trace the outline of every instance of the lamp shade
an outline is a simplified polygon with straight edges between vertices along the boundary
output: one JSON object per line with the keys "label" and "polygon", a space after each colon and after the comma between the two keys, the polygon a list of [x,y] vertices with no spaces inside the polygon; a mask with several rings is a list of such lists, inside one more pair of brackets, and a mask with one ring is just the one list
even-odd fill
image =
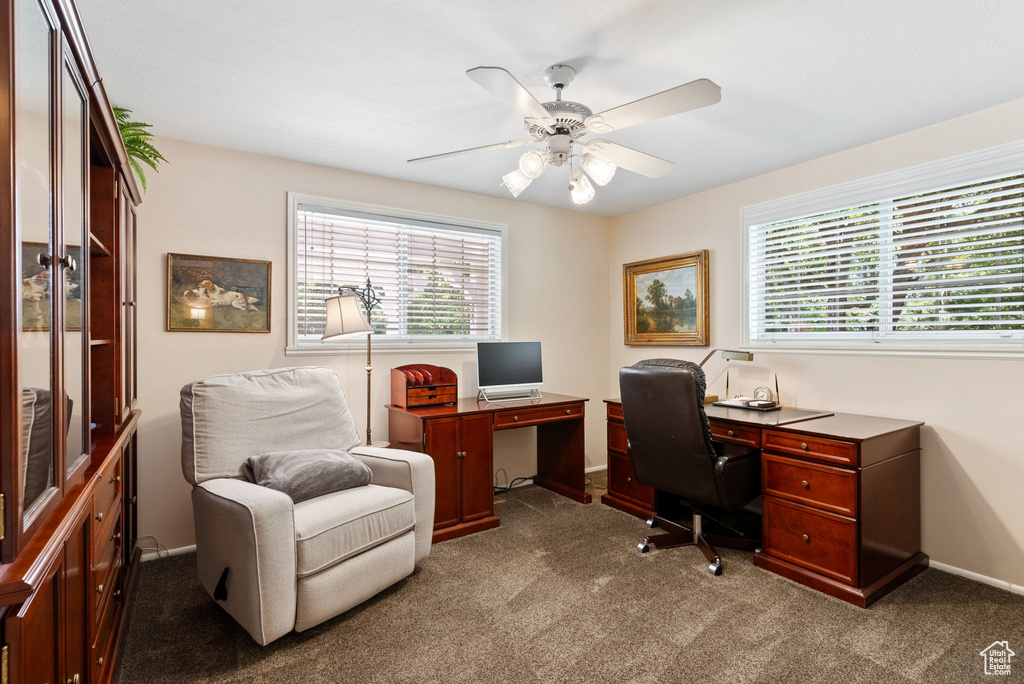
{"label": "lamp shade", "polygon": [[548,153],[537,150],[531,150],[524,153],[521,157],[519,163],[519,170],[528,178],[532,180],[537,178],[542,175],[548,162]]}
{"label": "lamp shade", "polygon": [[324,330],[321,340],[325,341],[371,334],[375,331],[369,324],[362,312],[359,298],[354,295],[341,295],[328,298],[325,302],[327,316]]}
{"label": "lamp shade", "polygon": [[596,194],[593,186],[585,175],[577,169],[573,171],[570,181],[569,187],[572,201],[577,204],[584,204],[592,200]]}
{"label": "lamp shade", "polygon": [[505,185],[514,197],[518,197],[521,192],[533,181],[518,168],[502,177]]}
{"label": "lamp shade", "polygon": [[581,163],[582,167],[593,180],[596,183],[600,186],[604,186],[611,181],[616,171],[617,166],[613,161],[600,157],[588,152],[583,157]]}

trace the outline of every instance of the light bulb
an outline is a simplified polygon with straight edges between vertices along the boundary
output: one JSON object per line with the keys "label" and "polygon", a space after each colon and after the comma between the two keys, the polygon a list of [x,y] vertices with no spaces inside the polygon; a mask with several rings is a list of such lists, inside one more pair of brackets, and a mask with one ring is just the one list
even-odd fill
{"label": "light bulb", "polygon": [[580,170],[576,169],[571,174],[569,187],[571,194],[572,201],[577,204],[584,204],[592,200],[596,194],[593,186],[588,179]]}
{"label": "light bulb", "polygon": [[617,165],[613,161],[600,157],[588,152],[583,156],[581,164],[583,168],[592,179],[596,183],[600,186],[604,186],[611,181],[617,169]]}
{"label": "light bulb", "polygon": [[514,197],[518,197],[522,191],[526,189],[533,180],[527,176],[521,170],[516,169],[502,177],[504,184]]}
{"label": "light bulb", "polygon": [[547,153],[537,150],[531,150],[524,153],[519,160],[519,171],[528,178],[532,180],[537,178],[542,175],[548,162],[548,157]]}

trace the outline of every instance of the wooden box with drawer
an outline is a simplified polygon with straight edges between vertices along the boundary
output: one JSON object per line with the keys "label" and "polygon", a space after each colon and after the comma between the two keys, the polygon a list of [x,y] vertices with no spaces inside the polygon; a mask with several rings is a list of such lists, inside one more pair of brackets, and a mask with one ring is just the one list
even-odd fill
{"label": "wooden box with drawer", "polygon": [[447,368],[426,364],[411,364],[391,369],[391,404],[401,408],[415,408],[456,403],[458,396],[457,377],[454,371]]}

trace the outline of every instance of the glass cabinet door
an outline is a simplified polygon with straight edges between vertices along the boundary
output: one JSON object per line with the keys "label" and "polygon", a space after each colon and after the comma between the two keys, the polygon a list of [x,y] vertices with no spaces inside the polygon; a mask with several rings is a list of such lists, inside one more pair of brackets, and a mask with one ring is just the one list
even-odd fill
{"label": "glass cabinet door", "polygon": [[16,228],[20,245],[19,264],[21,280],[20,331],[18,342],[18,370],[21,389],[22,442],[19,484],[23,525],[28,526],[41,504],[55,487],[55,448],[52,437],[55,417],[53,397],[53,293],[59,270],[56,265],[53,219],[53,167],[55,144],[52,123],[55,109],[52,95],[56,33],[49,16],[36,0],[17,0],[15,10],[16,20],[14,113],[16,146]]}
{"label": "glass cabinet door", "polygon": [[61,194],[63,237],[62,267],[59,271],[64,318],[63,337],[64,386],[67,415],[65,459],[65,474],[69,475],[89,456],[89,414],[85,380],[89,345],[86,285],[88,281],[83,276],[87,268],[90,242],[85,207],[86,194],[85,189],[87,154],[87,100],[82,82],[68,54],[64,61],[62,91],[61,150]]}

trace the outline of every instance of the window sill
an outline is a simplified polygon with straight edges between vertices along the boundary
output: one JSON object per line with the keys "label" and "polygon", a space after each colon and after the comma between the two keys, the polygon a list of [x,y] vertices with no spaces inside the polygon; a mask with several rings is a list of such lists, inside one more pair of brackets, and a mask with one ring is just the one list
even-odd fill
{"label": "window sill", "polygon": [[854,345],[841,345],[813,346],[794,344],[763,344],[749,343],[740,347],[740,349],[757,353],[772,353],[797,355],[876,356],[957,359],[1000,359],[1007,360],[1024,358],[1024,344],[1012,348],[977,348],[973,349],[926,347],[889,347]]}
{"label": "window sill", "polygon": [[[375,340],[372,345],[372,356],[383,355],[406,354],[414,352],[427,353],[476,353],[476,342],[449,341],[432,343],[416,341],[384,343]],[[285,356],[340,356],[365,355],[366,349],[364,338],[360,338],[360,342],[352,344],[314,346],[310,345],[294,346],[287,346],[285,350]]]}

